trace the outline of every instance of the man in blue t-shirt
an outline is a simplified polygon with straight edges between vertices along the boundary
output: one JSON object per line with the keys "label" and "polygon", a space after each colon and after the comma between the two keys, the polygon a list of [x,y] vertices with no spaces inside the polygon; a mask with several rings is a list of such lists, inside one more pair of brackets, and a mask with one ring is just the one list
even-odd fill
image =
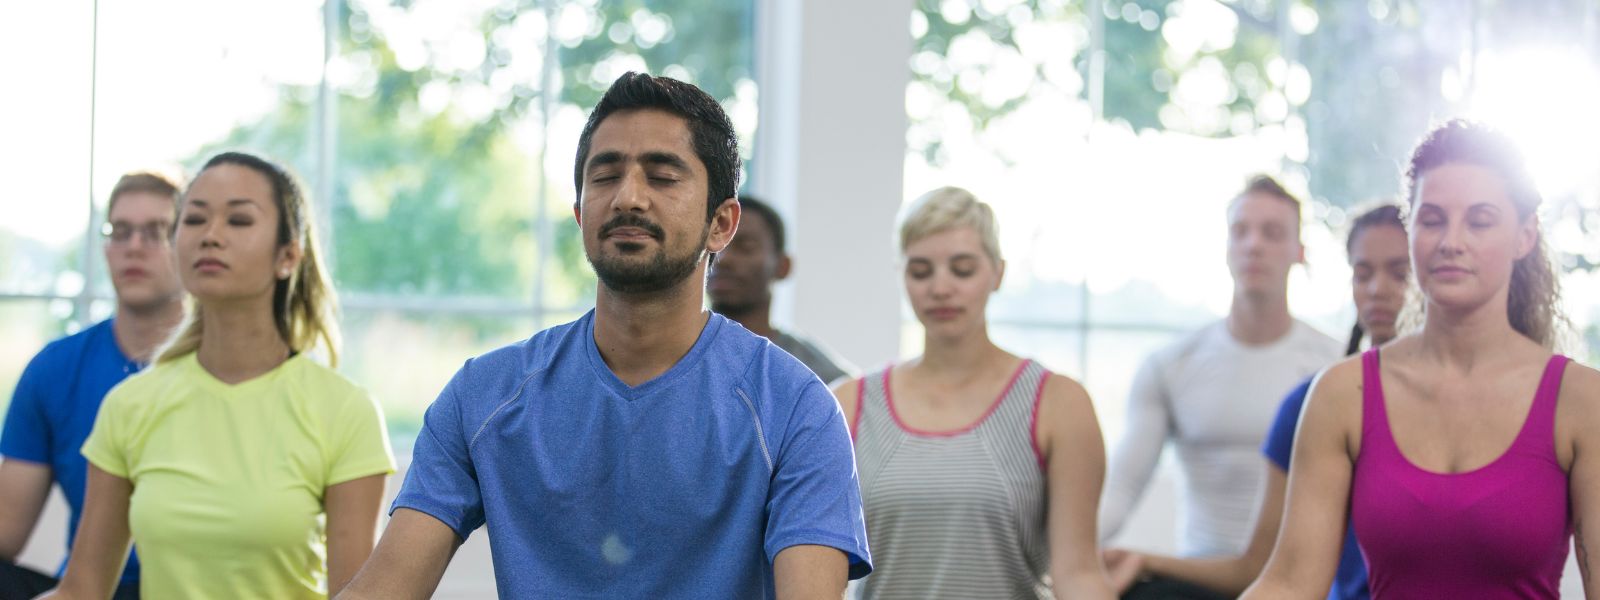
{"label": "man in blue t-shirt", "polygon": [[504,598],[840,598],[848,578],[860,578],[871,570],[852,451],[843,415],[824,385],[798,361],[758,336],[703,308],[707,256],[727,247],[739,225],[737,141],[729,119],[715,100],[691,84],[629,72],[615,82],[592,112],[579,140],[575,170],[578,200],[573,207],[587,257],[599,279],[595,309],[578,320],[467,361],[427,411],[406,478],[375,553],[340,598],[425,598],[435,589],[456,547],[478,527],[487,525],[498,588]]}
{"label": "man in blue t-shirt", "polygon": [[[105,394],[129,375],[140,370],[183,317],[182,294],[169,244],[180,185],[163,175],[139,171],[123,176],[111,191],[105,229],[104,255],[117,300],[114,317],[51,343],[35,356],[19,378],[0,433],[0,600],[31,597],[54,587],[61,570],[51,577],[14,564],[36,524],[53,484],[59,485],[71,509],[66,545],[70,551],[84,502],[86,463],[80,452]],[[131,555],[118,587],[117,598],[137,597],[138,564]]]}

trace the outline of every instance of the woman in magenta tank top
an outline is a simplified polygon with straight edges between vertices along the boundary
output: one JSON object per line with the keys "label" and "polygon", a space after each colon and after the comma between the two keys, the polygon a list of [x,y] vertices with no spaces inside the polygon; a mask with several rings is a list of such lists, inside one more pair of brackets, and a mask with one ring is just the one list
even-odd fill
{"label": "woman in magenta tank top", "polygon": [[1079,384],[998,347],[988,336],[985,309],[990,295],[1000,286],[1004,269],[993,211],[964,189],[942,188],[919,197],[908,210],[899,234],[906,295],[925,332],[923,355],[839,385],[834,389],[850,427],[875,570],[859,587],[862,600],[965,598],[1036,600],[1050,597],[1110,600],[1114,597],[1096,550],[1096,516],[1104,469],[1104,446],[1089,397]]}
{"label": "woman in magenta tank top", "polygon": [[1425,305],[1421,330],[1330,368],[1311,389],[1296,442],[1283,532],[1266,570],[1245,598],[1318,598],[1332,577],[1347,514],[1367,563],[1373,599],[1556,599],[1570,537],[1575,534],[1587,598],[1600,598],[1600,582],[1589,576],[1593,565],[1585,548],[1594,541],[1584,525],[1600,518],[1600,374],[1552,352],[1562,324],[1554,274],[1535,216],[1541,197],[1507,136],[1480,124],[1454,120],[1433,131],[1414,151],[1408,172],[1411,259]]}

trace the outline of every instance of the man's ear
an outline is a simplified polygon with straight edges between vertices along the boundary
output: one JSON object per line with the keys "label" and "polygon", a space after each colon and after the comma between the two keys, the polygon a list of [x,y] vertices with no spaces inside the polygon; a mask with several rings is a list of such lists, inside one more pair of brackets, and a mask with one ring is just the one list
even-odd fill
{"label": "man's ear", "polygon": [[780,281],[785,279],[790,275],[792,268],[792,260],[790,256],[786,254],[780,254],[776,271],[774,275],[774,281]]}
{"label": "man's ear", "polygon": [[723,200],[714,213],[708,226],[708,232],[706,244],[706,250],[712,253],[720,253],[729,245],[736,234],[742,211],[741,206],[736,198],[731,197]]}

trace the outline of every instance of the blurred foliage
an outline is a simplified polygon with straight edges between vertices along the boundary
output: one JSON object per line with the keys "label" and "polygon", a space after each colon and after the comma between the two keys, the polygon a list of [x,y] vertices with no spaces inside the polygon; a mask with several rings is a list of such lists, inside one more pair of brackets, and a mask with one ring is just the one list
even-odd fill
{"label": "blurred foliage", "polygon": [[[546,112],[570,105],[586,113],[622,68],[638,68],[691,80],[722,100],[734,96],[737,82],[750,79],[752,3],[732,0],[581,2],[509,2],[489,10],[448,39],[417,39],[417,31],[386,31],[383,24],[405,22],[408,29],[426,29],[423,2],[405,0],[342,3],[337,60],[351,72],[335,85],[338,113],[331,202],[334,272],[341,289],[381,294],[531,300],[538,260],[536,207],[541,191],[548,199],[552,255],[544,279],[547,302],[586,302],[592,282],[570,214],[571,174],[543,172],[543,157],[526,149],[529,127],[539,136]],[[316,192],[316,88],[283,87],[277,110],[199,151],[193,163],[222,148],[245,148],[270,154],[294,166],[312,192]],[[465,65],[448,45],[465,37],[481,37],[477,59]],[[544,90],[547,47],[556,49],[554,88]],[[420,48],[427,60],[403,56]],[[567,154],[576,148],[552,147],[549,152]]]}
{"label": "blurred foliage", "polygon": [[[1399,195],[1402,170],[1414,144],[1433,124],[1458,112],[1473,81],[1465,58],[1492,43],[1504,47],[1555,40],[1588,40],[1584,16],[1598,10],[1577,0],[1551,0],[1458,2],[1454,0],[1366,0],[1353,2],[1244,0],[917,0],[911,26],[914,40],[912,78],[964,112],[977,132],[1018,108],[1030,96],[1049,86],[1085,100],[1091,100],[1094,10],[1103,12],[1102,119],[1138,130],[1160,130],[1215,137],[1248,135],[1268,128],[1295,141],[1285,144],[1284,175],[1305,181],[1314,200],[1347,208]],[[942,164],[941,138],[955,122],[935,108],[935,135],[913,138],[913,150],[935,166]],[[1587,237],[1600,243],[1600,219],[1583,216],[1583,203],[1574,198],[1549,198],[1552,213],[1573,217]],[[1009,97],[997,98],[991,83],[1017,59],[1033,73],[1032,81]],[[1068,41],[1045,52],[1027,39],[1029,30],[1047,31]],[[1599,261],[1585,254],[1561,257],[1568,268],[1594,269]],[[1209,86],[1204,98],[1184,97],[1185,80],[1192,77]],[[1052,67],[1067,61],[1075,68],[1077,78],[1052,75]]]}

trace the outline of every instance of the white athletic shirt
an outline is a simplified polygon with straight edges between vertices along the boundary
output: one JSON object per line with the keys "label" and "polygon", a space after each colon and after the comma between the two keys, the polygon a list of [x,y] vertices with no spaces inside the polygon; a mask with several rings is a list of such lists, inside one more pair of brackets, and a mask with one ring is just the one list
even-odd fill
{"label": "white athletic shirt", "polygon": [[1180,483],[1179,554],[1186,557],[1229,556],[1243,552],[1251,535],[1265,476],[1261,446],[1282,398],[1302,380],[1341,358],[1343,347],[1338,341],[1295,319],[1289,333],[1273,343],[1254,346],[1242,344],[1229,333],[1225,321],[1215,322],[1152,354],[1137,373],[1128,398],[1125,429],[1112,454],[1100,510],[1099,529],[1102,542],[1116,535],[1135,506],[1152,477],[1165,444],[1172,441],[1183,477]]}

